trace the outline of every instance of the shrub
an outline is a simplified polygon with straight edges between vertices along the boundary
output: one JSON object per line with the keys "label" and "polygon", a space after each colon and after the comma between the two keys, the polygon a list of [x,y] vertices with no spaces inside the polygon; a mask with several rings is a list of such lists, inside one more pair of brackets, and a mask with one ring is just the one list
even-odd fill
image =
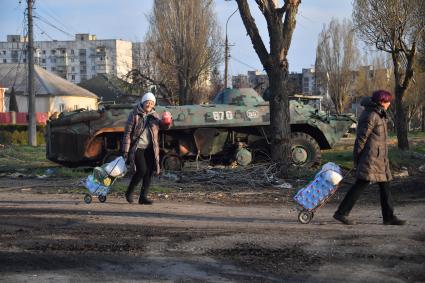
{"label": "shrub", "polygon": [[12,144],[12,133],[8,131],[2,130],[0,132],[0,143],[3,144]]}
{"label": "shrub", "polygon": [[[28,135],[27,126],[17,125],[6,125],[4,126],[0,126],[0,143],[4,144],[23,145],[28,145]],[[44,133],[45,126],[37,126],[37,130],[36,134],[37,144],[45,144]]]}

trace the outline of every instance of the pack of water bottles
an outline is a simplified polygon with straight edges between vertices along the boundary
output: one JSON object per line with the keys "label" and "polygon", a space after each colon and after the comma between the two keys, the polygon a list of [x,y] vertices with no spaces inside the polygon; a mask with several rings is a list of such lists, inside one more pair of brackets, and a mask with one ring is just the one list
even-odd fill
{"label": "pack of water bottles", "polygon": [[297,194],[295,195],[294,200],[306,210],[313,210],[325,201],[337,190],[337,186],[343,178],[341,168],[335,163],[330,162],[323,165],[320,171],[316,174],[314,179],[306,186],[299,190]]}

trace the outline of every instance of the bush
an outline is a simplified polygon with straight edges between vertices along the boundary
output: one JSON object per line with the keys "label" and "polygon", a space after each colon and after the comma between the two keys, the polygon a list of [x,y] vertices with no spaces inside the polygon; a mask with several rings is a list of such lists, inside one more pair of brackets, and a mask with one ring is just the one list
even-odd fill
{"label": "bush", "polygon": [[12,142],[12,133],[8,131],[3,130],[1,131],[0,132],[0,143],[3,144],[11,144]]}
{"label": "bush", "polygon": [[[26,126],[18,125],[8,125],[6,126],[0,126],[0,143],[3,144],[24,145],[28,145],[28,132]],[[39,127],[38,125],[36,136],[37,144],[45,144],[44,133],[44,127]]]}

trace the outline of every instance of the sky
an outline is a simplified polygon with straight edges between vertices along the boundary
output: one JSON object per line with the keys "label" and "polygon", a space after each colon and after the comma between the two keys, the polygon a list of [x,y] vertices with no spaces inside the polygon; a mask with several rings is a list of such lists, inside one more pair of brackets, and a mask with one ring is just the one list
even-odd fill
{"label": "sky", "polygon": [[[86,33],[95,34],[98,39],[122,39],[132,41],[142,41],[148,28],[147,16],[152,8],[153,0],[35,0],[35,15],[42,19],[35,18],[35,40],[72,40],[75,33]],[[297,17],[297,23],[288,56],[290,72],[301,72],[303,68],[313,67],[315,60],[315,52],[319,34],[324,24],[328,24],[332,18],[342,19],[351,17],[352,9],[352,0],[302,0]],[[263,70],[262,66],[243,25],[239,12],[228,18],[237,8],[236,1],[215,0],[215,8],[218,20],[225,38],[225,26],[228,19],[227,32],[230,44],[233,44],[230,51],[229,70],[230,75],[244,74],[251,70]],[[6,41],[7,34],[23,34],[25,0],[0,0],[0,41]],[[270,45],[269,41],[266,23],[263,16],[253,0],[249,0],[252,14],[257,24],[266,46]],[[224,74],[224,63],[222,67]]]}

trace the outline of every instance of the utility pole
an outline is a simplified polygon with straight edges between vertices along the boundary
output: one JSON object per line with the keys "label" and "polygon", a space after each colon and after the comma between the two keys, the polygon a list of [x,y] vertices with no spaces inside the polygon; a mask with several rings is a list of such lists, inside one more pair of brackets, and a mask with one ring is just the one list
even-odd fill
{"label": "utility pole", "polygon": [[226,29],[225,46],[225,66],[224,83],[224,87],[227,88],[228,86],[228,60],[230,55],[229,54],[229,48],[227,30],[227,26],[230,19],[238,10],[238,7],[228,18],[226,22]]}
{"label": "utility pole", "polygon": [[29,145],[33,146],[37,146],[36,133],[35,105],[35,100],[34,77],[34,57],[33,34],[33,20],[32,16],[33,4],[34,0],[27,0],[27,4],[28,28],[28,40],[27,51],[28,57],[27,55],[28,61],[28,139]]}
{"label": "utility pole", "polygon": [[228,65],[229,53],[228,38],[227,33],[226,31],[225,46],[225,63],[224,80],[224,88],[227,88],[228,86]]}

